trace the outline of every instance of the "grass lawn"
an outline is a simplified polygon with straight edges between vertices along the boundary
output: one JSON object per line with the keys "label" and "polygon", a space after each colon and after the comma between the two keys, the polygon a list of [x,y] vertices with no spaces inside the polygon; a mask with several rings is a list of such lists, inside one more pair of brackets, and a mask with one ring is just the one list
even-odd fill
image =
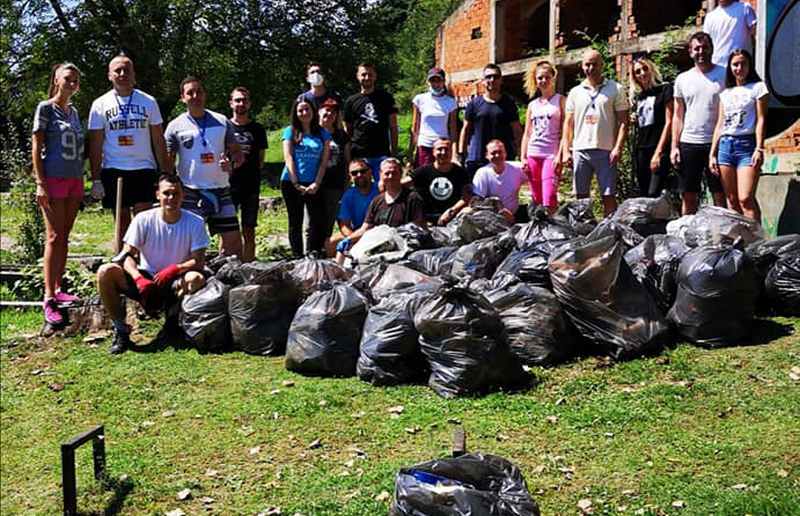
{"label": "grass lawn", "polygon": [[[103,514],[110,503],[121,514],[163,514],[178,507],[190,514],[254,514],[278,506],[282,514],[327,515],[386,514],[389,505],[379,494],[392,491],[396,468],[449,454],[453,429],[459,424],[466,428],[468,450],[498,454],[518,463],[544,514],[578,514],[578,500],[592,500],[594,514],[745,515],[792,515],[799,505],[800,393],[789,372],[800,364],[800,319],[760,320],[754,327],[756,345],[709,352],[685,344],[656,356],[602,368],[590,357],[551,369],[533,369],[539,383],[522,393],[497,393],[478,399],[443,400],[423,385],[376,389],[356,379],[306,378],[285,370],[282,357],[252,357],[239,352],[208,356],[180,346],[113,356],[106,352],[107,341],[92,347],[79,338],[44,340],[30,337],[40,323],[40,313],[3,310],[0,352],[2,387],[2,514],[56,514],[60,507],[59,443],[95,424],[105,424],[110,489],[101,491],[91,479],[90,446],[78,453],[79,507],[88,513]],[[145,344],[158,328],[151,322],[136,339]],[[178,502],[177,492],[191,488],[192,499]],[[405,409],[394,419],[388,408],[400,405]],[[308,446],[320,438],[318,449]]]}

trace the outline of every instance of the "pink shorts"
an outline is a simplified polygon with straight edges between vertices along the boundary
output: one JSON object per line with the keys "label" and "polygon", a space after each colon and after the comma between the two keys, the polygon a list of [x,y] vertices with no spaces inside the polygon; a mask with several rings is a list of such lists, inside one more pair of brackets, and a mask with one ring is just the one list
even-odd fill
{"label": "pink shorts", "polygon": [[83,182],[83,178],[72,178],[50,177],[49,176],[45,178],[48,195],[53,198],[83,197],[84,193]]}
{"label": "pink shorts", "polygon": [[417,152],[416,159],[415,168],[418,167],[434,163],[433,147],[429,147],[417,146]]}
{"label": "pink shorts", "polygon": [[527,156],[527,162],[529,169],[529,176],[531,188],[531,194],[533,203],[538,206],[547,206],[553,208],[558,206],[557,193],[558,186],[560,179],[560,173],[555,170],[554,166],[555,160],[555,156]]}

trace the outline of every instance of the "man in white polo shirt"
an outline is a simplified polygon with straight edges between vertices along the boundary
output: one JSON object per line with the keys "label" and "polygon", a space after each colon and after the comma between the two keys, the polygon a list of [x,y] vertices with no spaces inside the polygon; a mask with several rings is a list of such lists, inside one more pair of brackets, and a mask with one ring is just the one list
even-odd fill
{"label": "man in white polo shirt", "polygon": [[621,157],[628,129],[628,115],[629,105],[623,89],[619,84],[602,76],[603,61],[599,51],[591,49],[584,52],[582,59],[582,69],[587,78],[569,92],[566,102],[564,132],[565,143],[563,161],[573,168],[573,190],[577,198],[589,198],[592,174],[596,172],[604,209],[605,216],[611,215],[616,209],[617,205],[615,196],[618,172],[616,166]]}
{"label": "man in white polo shirt", "polygon": [[116,204],[118,178],[123,177],[122,210],[119,220],[114,221],[121,227],[120,235],[124,234],[130,224],[131,216],[153,206],[155,201],[156,163],[161,170],[166,168],[167,157],[162,124],[162,117],[157,103],[153,97],[134,88],[135,74],[133,62],[127,56],[119,55],[111,60],[108,67],[108,78],[114,88],[92,102],[89,119],[90,164],[93,182],[92,195],[96,198],[103,197],[103,208],[113,209]]}
{"label": "man in white polo shirt", "polygon": [[177,117],[168,124],[165,135],[170,171],[176,156],[179,156],[178,173],[185,186],[185,196],[183,208],[203,217],[208,223],[210,234],[221,234],[223,254],[241,256],[242,242],[234,203],[230,193],[229,177],[233,168],[239,167],[245,160],[236,136],[234,126],[224,115],[205,109],[205,95],[202,79],[189,75],[180,84],[181,101],[187,106],[187,111]]}

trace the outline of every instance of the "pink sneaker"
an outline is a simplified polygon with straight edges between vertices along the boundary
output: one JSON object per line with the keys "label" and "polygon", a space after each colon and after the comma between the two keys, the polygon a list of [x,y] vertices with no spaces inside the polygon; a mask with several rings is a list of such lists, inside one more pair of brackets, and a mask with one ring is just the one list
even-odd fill
{"label": "pink sneaker", "polygon": [[52,325],[59,325],[64,322],[64,318],[57,306],[55,298],[48,298],[43,302],[44,308],[44,313],[46,322]]}
{"label": "pink sneaker", "polygon": [[82,299],[76,296],[68,294],[59,290],[57,290],[54,297],[55,301],[60,304],[74,303],[78,303],[82,301]]}

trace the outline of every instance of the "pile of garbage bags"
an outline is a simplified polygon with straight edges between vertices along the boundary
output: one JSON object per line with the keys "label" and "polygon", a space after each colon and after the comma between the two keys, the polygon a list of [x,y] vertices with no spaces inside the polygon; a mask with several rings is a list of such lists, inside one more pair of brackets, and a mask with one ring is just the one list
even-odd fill
{"label": "pile of garbage bags", "polygon": [[205,288],[183,299],[180,320],[188,339],[202,351],[240,350],[254,355],[286,355],[286,368],[306,375],[353,376],[377,386],[425,381],[441,397],[472,396],[498,389],[513,390],[529,384],[532,379],[526,367],[553,366],[588,353],[621,361],[651,354],[682,339],[707,349],[746,343],[756,314],[800,315],[800,234],[765,240],[762,227],[737,213],[718,207],[703,207],[694,215],[679,218],[666,196],[655,199],[628,199],[608,220],[596,221],[588,198],[567,203],[554,215],[540,209],[531,210],[531,222],[509,226],[492,198],[475,204],[444,227],[424,229],[412,223],[399,228],[373,227],[348,253],[346,266],[311,256],[302,259],[243,264],[231,258],[217,261]]}

